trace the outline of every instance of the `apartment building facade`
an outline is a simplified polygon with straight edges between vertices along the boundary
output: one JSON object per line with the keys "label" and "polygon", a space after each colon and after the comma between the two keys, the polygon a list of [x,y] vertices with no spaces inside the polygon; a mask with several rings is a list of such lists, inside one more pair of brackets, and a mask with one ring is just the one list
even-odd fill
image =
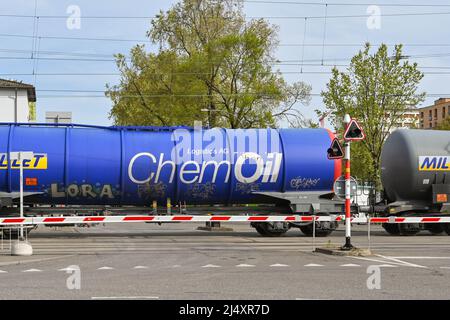
{"label": "apartment building facade", "polygon": [[425,129],[433,129],[443,121],[446,117],[450,115],[450,98],[441,98],[436,100],[433,105],[425,107],[419,109],[420,113],[420,128]]}

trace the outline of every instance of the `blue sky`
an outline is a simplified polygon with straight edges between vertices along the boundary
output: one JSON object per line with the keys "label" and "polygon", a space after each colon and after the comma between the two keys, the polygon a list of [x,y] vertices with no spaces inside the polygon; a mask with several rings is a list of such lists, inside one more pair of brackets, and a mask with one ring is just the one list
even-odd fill
{"label": "blue sky", "polygon": [[[30,17],[35,15],[35,0],[0,1],[0,78],[11,78],[34,84],[37,89],[37,103],[38,121],[44,121],[45,111],[73,111],[73,122],[86,124],[111,125],[111,120],[107,117],[112,104],[108,98],[84,97],[65,97],[76,94],[50,90],[104,90],[106,83],[116,84],[119,77],[111,54],[118,53],[127,54],[136,41],[99,41],[49,38],[47,37],[92,38],[146,40],[145,35],[150,25],[150,19],[99,19],[92,16],[153,16],[161,10],[166,10],[177,1],[146,0],[110,1],[103,0],[89,1],[37,0],[37,19]],[[274,66],[282,71],[289,82],[301,80],[312,85],[312,94],[319,94],[329,79],[332,64],[348,64],[350,59],[367,41],[374,44],[385,43],[390,44],[405,43],[404,54],[412,57],[426,73],[420,88],[430,94],[450,95],[450,5],[448,1],[434,0],[432,4],[444,4],[449,6],[438,6],[394,7],[380,4],[431,4],[424,0],[395,0],[373,1],[381,10],[381,24],[379,29],[368,29],[366,13],[369,3],[364,0],[308,0],[321,5],[291,4],[287,0],[279,4],[246,2],[244,8],[247,17],[270,17],[269,21],[279,27],[279,40],[281,45],[276,52],[277,59],[294,64]],[[81,10],[81,29],[68,29],[66,25],[67,7],[77,5]],[[313,110],[323,108],[322,99],[317,95],[313,95],[310,106],[299,106],[306,117],[317,120]],[[55,58],[86,59],[90,57],[107,61],[55,60]],[[423,105],[432,104],[437,96],[429,96]],[[101,75],[55,75],[53,74],[93,73]],[[325,8],[327,12],[325,39],[324,40]],[[391,16],[391,14],[412,14],[416,15]],[[335,18],[332,16],[355,16],[364,16]],[[156,50],[152,45],[147,44],[149,50]],[[423,13],[441,13],[424,16]],[[305,17],[317,17],[307,19],[305,31]],[[320,65],[323,56],[324,66]],[[94,92],[89,95],[102,95]],[[307,64],[319,64],[315,67]]]}

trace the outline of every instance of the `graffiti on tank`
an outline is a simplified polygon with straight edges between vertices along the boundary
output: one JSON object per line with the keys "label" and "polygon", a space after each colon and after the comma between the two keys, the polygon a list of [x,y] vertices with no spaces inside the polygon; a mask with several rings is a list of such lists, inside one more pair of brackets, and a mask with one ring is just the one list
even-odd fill
{"label": "graffiti on tank", "polygon": [[242,194],[250,194],[256,191],[259,191],[260,189],[260,185],[259,183],[255,183],[251,184],[243,183],[238,182],[237,184],[236,182],[236,191]]}
{"label": "graffiti on tank", "polygon": [[141,184],[137,186],[138,194],[139,197],[145,199],[165,198],[167,186],[161,182],[159,182],[155,184],[145,183],[147,184]]}
{"label": "graffiti on tank", "polygon": [[291,188],[295,189],[295,190],[312,188],[313,187],[317,186],[320,181],[320,178],[307,178],[299,176],[290,180],[290,184]]}
{"label": "graffiti on tank", "polygon": [[216,185],[209,182],[204,184],[200,184],[198,183],[189,185],[187,192],[188,197],[190,197],[198,199],[207,199],[213,196],[215,192],[216,188]]}
{"label": "graffiti on tank", "polygon": [[52,183],[50,187],[50,193],[49,193],[52,198],[63,198],[67,196],[71,198],[77,198],[81,197],[84,198],[100,199],[105,198],[110,199],[114,199],[114,191],[113,187],[109,184],[104,184],[102,185],[97,183],[96,185],[88,184],[89,183],[79,184],[73,183],[68,185],[66,189],[64,186],[60,186],[56,183]]}

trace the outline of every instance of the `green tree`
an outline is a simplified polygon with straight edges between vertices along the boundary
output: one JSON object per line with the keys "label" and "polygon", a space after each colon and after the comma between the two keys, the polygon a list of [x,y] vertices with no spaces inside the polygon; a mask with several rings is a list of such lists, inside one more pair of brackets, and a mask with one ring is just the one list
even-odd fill
{"label": "green tree", "polygon": [[389,56],[387,45],[381,45],[375,53],[370,54],[371,45],[367,43],[362,51],[353,57],[346,72],[340,72],[337,68],[333,69],[331,78],[322,94],[323,100],[326,107],[324,113],[331,111],[330,118],[337,131],[342,132],[342,119],[347,112],[353,118],[357,119],[365,132],[366,138],[361,142],[352,144],[352,164],[353,172],[357,173],[360,178],[368,179],[376,183],[378,189],[380,185],[380,161],[382,146],[388,135],[393,130],[407,108],[424,101],[425,93],[417,93],[420,81],[423,77],[423,73],[418,70],[417,64],[403,61],[402,45],[396,45],[392,56]]}
{"label": "green tree", "polygon": [[310,99],[311,87],[300,81],[288,86],[280,72],[273,69],[274,51],[278,43],[276,27],[261,19],[246,20],[242,12],[242,2],[233,0],[182,0],[166,12],[162,12],[153,19],[147,35],[153,43],[159,46],[158,53],[148,53],[142,45],[132,48],[129,60],[123,55],[117,55],[117,65],[121,74],[120,84],[113,86],[107,85],[107,95],[112,99],[113,105],[110,116],[117,125],[192,125],[193,120],[201,120],[210,125],[237,128],[276,126],[279,121],[294,123],[301,117],[299,102],[307,104]]}

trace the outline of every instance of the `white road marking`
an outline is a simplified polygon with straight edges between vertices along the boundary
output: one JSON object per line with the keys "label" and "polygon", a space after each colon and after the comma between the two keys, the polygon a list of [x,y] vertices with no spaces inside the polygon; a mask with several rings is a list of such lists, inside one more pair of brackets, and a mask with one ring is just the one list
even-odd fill
{"label": "white road marking", "polygon": [[273,264],[269,266],[271,267],[289,267],[289,265],[283,264],[282,264],[276,263],[278,264]]}
{"label": "white road marking", "polygon": [[311,263],[309,264],[303,265],[306,267],[321,267],[324,265]]}
{"label": "white road marking", "polygon": [[146,266],[137,266],[133,267],[133,269],[148,269],[148,267]]}
{"label": "white road marking", "polygon": [[101,267],[96,270],[113,270],[114,268],[106,266],[102,267]]}
{"label": "white road marking", "polygon": [[238,264],[240,265],[236,265],[236,267],[255,267],[255,265],[247,264]]}
{"label": "white road marking", "polygon": [[421,268],[428,268],[428,267],[420,265],[414,264],[398,259],[391,257],[389,257],[381,255],[375,255],[384,259],[400,263],[405,264],[403,265],[412,267]]}
{"label": "white road marking", "polygon": [[22,271],[23,272],[40,272],[43,270],[35,269],[30,269]]}
{"label": "white road marking", "polygon": [[439,268],[441,269],[450,269],[450,267],[444,266],[442,267]]}
{"label": "white road marking", "polygon": [[202,268],[218,268],[221,266],[211,264],[207,264],[207,265],[202,266]]}
{"label": "white road marking", "polygon": [[394,268],[398,266],[387,264],[381,264],[383,265],[378,265],[378,267],[389,267]]}
{"label": "white road marking", "polygon": [[59,269],[58,271],[72,271],[76,269],[72,268],[66,267],[66,268]]}
{"label": "white road marking", "polygon": [[110,297],[107,296],[103,297],[91,297],[92,300],[101,300],[116,299],[120,299],[118,300],[125,299],[134,299],[138,300],[149,299],[159,299],[159,297],[155,296],[108,296]]}
{"label": "white road marking", "polygon": [[442,257],[424,256],[402,256],[398,257],[396,256],[391,258],[402,259],[450,259],[450,257]]}
{"label": "white road marking", "polygon": [[7,271],[1,270],[0,269],[0,273],[9,273]]}
{"label": "white road marking", "polygon": [[[368,258],[362,257],[352,257],[350,258],[356,259],[368,261],[380,263],[384,264],[387,262],[379,259]],[[392,264],[404,266],[403,264],[397,263],[392,262]]]}
{"label": "white road marking", "polygon": [[181,265],[172,265],[173,268],[177,268],[182,266]]}
{"label": "white road marking", "polygon": [[389,265],[402,266],[413,266],[415,265],[410,265],[404,263],[406,262],[395,262],[391,260],[389,261],[385,261],[388,259],[383,260],[371,258],[361,257],[351,257],[351,258],[368,261],[380,263],[385,266],[389,264]]}
{"label": "white road marking", "polygon": [[339,265],[342,267],[359,267],[361,266],[357,264],[353,264],[349,263],[351,264],[347,264]]}

